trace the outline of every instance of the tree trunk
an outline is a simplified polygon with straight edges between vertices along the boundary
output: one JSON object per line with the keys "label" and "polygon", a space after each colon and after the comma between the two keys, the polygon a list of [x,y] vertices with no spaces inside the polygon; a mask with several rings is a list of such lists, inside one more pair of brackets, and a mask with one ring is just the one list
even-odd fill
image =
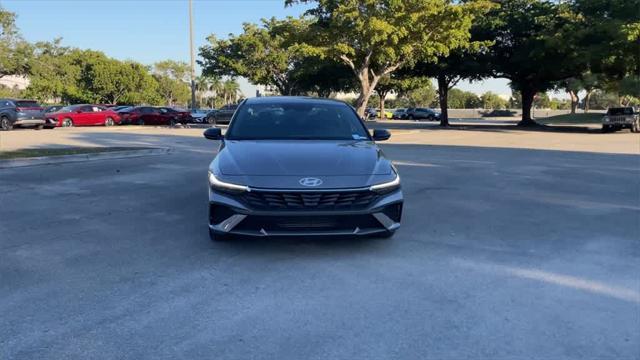
{"label": "tree trunk", "polygon": [[577,93],[571,90],[572,91],[568,91],[571,101],[571,114],[575,114],[579,101],[579,97],[578,97]]}
{"label": "tree trunk", "polygon": [[448,95],[449,85],[444,75],[438,75],[438,90],[439,102],[441,111],[440,120],[440,126],[449,126],[448,115]]}
{"label": "tree trunk", "polygon": [[360,82],[361,90],[360,94],[356,102],[356,107],[357,113],[360,117],[364,118],[369,99],[373,93],[378,82],[380,77],[378,76],[373,76],[371,80],[369,77],[369,67],[360,70],[358,76]]}
{"label": "tree trunk", "polygon": [[385,112],[385,101],[387,94],[387,92],[385,91],[383,92],[379,92],[380,104],[380,118],[382,119],[386,119]]}
{"label": "tree trunk", "polygon": [[531,114],[531,109],[534,101],[534,97],[536,93],[536,91],[529,87],[525,87],[521,90],[522,98],[522,118],[518,125],[519,126],[534,126],[538,124],[532,119]]}
{"label": "tree trunk", "polygon": [[589,109],[590,109],[590,105],[589,104],[591,95],[593,91],[594,90],[587,90],[586,94],[584,100],[585,98],[584,112],[587,113],[588,113]]}

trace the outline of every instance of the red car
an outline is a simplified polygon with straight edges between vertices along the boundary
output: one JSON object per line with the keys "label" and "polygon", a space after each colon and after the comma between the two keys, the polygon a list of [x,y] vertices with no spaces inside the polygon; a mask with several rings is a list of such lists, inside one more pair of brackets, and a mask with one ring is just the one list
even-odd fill
{"label": "red car", "polygon": [[174,125],[177,123],[182,122],[182,115],[178,111],[171,109],[172,111],[167,110],[168,108],[159,108],[148,106],[142,106],[138,107],[133,107],[124,109],[119,112],[120,117],[123,124],[148,125]]}
{"label": "red car", "polygon": [[83,105],[76,105],[66,106],[55,112],[47,113],[45,126],[50,128],[55,127],[88,126],[93,126],[97,125],[104,126],[112,126],[120,123],[120,116],[116,112],[97,105],[81,104]]}

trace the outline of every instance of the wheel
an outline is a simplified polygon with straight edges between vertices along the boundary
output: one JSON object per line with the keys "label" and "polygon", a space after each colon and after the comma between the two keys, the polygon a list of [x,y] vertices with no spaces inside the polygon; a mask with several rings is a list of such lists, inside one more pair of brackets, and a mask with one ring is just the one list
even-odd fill
{"label": "wheel", "polygon": [[232,237],[232,235],[215,233],[214,231],[209,228],[209,236],[211,241],[218,242],[222,242],[229,241]]}
{"label": "wheel", "polygon": [[143,119],[139,119],[136,123],[137,125],[141,125],[141,126],[145,125],[145,121]]}
{"label": "wheel", "polygon": [[114,126],[115,124],[114,120],[110,117],[107,117],[105,120],[104,125],[107,127]]}
{"label": "wheel", "polygon": [[631,126],[631,132],[636,133],[640,132],[640,120],[637,120],[633,122]]}
{"label": "wheel", "polygon": [[408,118],[410,120],[415,120],[414,116],[412,115],[408,115],[407,119]]}
{"label": "wheel", "polygon": [[62,122],[62,127],[74,127],[73,120],[69,118],[64,118]]}
{"label": "wheel", "polygon": [[215,126],[216,124],[216,120],[214,116],[208,116],[207,119],[206,118],[208,124]]}
{"label": "wheel", "polygon": [[175,127],[176,123],[175,119],[171,118],[173,119],[170,119],[169,124],[170,127]]}
{"label": "wheel", "polygon": [[10,120],[6,117],[4,116],[0,118],[0,130],[4,131],[8,131],[12,129],[12,126]]}
{"label": "wheel", "polygon": [[44,125],[40,124],[41,125],[37,125],[33,128],[36,130],[42,130],[44,127]]}

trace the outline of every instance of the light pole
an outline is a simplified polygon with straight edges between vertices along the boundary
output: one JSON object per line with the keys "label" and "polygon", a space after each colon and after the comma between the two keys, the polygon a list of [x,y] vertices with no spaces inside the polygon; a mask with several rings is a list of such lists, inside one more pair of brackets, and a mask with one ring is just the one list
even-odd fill
{"label": "light pole", "polygon": [[195,111],[196,105],[196,100],[195,77],[195,59],[193,37],[193,25],[192,4],[192,0],[189,0],[189,24],[190,46],[190,54],[191,76],[191,109]]}

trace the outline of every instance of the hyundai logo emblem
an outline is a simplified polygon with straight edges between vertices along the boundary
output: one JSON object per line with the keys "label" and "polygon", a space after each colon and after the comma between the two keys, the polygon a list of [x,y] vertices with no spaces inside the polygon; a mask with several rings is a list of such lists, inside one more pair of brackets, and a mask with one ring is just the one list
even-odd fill
{"label": "hyundai logo emblem", "polygon": [[324,182],[320,179],[311,177],[307,177],[305,178],[301,178],[299,181],[300,184],[304,186],[311,187],[315,187],[320,185]]}

